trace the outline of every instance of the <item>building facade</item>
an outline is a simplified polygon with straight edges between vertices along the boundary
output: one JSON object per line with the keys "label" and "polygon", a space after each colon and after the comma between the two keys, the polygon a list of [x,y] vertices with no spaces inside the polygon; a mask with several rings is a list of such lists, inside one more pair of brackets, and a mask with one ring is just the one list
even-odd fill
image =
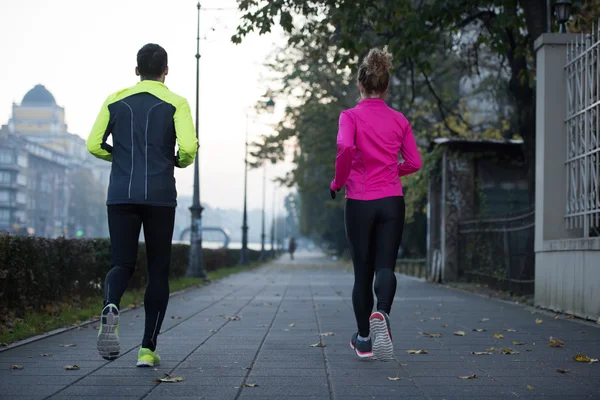
{"label": "building facade", "polygon": [[110,175],[110,164],[96,159],[87,152],[85,140],[77,135],[68,132],[64,109],[57,105],[53,95],[42,85],[37,85],[24,96],[21,104],[13,104],[12,115],[8,123],[0,129],[0,231],[48,237],[107,237],[106,218],[89,219],[89,213],[105,213],[103,202]]}

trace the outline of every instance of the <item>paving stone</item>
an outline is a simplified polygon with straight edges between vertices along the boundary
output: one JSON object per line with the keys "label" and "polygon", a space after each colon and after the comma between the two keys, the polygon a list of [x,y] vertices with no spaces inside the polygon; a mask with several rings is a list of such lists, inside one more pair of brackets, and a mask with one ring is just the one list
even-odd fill
{"label": "paving stone", "polygon": [[[112,362],[103,361],[96,353],[96,330],[91,327],[67,332],[0,353],[0,399],[30,400],[46,398],[55,393],[52,399],[208,399],[272,399],[331,399],[330,386],[337,400],[380,399],[465,399],[550,398],[570,399],[600,398],[600,364],[590,365],[575,362],[570,358],[578,352],[599,359],[600,331],[598,327],[536,313],[522,307],[451,290],[399,275],[396,301],[390,317],[398,363],[357,359],[347,343],[356,330],[351,297],[354,275],[323,257],[310,257],[292,264],[285,259],[273,265],[231,276],[209,286],[191,290],[170,300],[168,315],[159,338],[159,351],[164,360],[156,369],[135,367],[144,321],[142,308],[121,314],[122,357]],[[491,346],[516,350],[521,354],[474,356],[471,351],[482,351]],[[185,377],[184,382],[155,384],[152,379],[167,374]],[[566,341],[564,349],[547,348],[550,335]],[[408,355],[405,350],[426,349],[428,355]],[[419,332],[442,333],[441,338],[427,338]],[[219,315],[240,315],[241,321],[229,321]],[[77,363],[81,370],[65,371],[63,366]],[[478,375],[476,380],[460,380],[457,376]],[[23,371],[11,370],[13,364],[24,365]],[[571,370],[566,376],[556,372],[556,368]],[[243,383],[257,383],[258,387],[239,387]],[[495,332],[503,333],[505,339],[493,339]],[[320,332],[334,332],[333,336],[318,337]],[[466,331],[464,338],[453,335],[458,330]],[[327,347],[312,348],[320,339]],[[522,346],[512,345],[513,340],[527,342]],[[542,318],[545,324],[535,325],[535,318]],[[472,328],[486,328],[487,332],[473,332]],[[58,345],[70,343],[78,346],[66,348]],[[40,357],[41,353],[50,353],[53,357]],[[534,391],[527,390],[527,384],[535,387]],[[387,377],[400,377],[396,382]]]}

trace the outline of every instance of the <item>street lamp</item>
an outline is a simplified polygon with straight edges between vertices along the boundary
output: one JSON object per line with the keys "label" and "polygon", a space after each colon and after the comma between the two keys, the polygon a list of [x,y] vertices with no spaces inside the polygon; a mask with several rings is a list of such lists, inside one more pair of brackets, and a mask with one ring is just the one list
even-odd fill
{"label": "street lamp", "polygon": [[[246,125],[245,148],[245,158],[244,181],[244,197],[243,214],[242,237],[242,246],[240,260],[241,265],[249,265],[248,242],[247,206],[247,185],[248,163],[248,143],[249,119],[248,112],[246,112]],[[260,261],[264,261],[265,257],[264,250],[264,207],[265,197],[263,193],[263,204],[262,227],[262,240]],[[268,113],[272,114],[274,110],[275,102],[270,98],[266,103],[266,109]],[[266,169],[265,171],[263,180],[266,180]],[[263,183],[263,192],[265,189],[265,183]]]}
{"label": "street lamp", "polygon": [[276,219],[275,215],[276,203],[276,189],[274,186],[273,191],[273,195],[272,216],[271,237],[271,258],[275,259],[275,227]]}
{"label": "street lamp", "polygon": [[240,263],[242,265],[249,265],[248,244],[248,236],[247,213],[247,186],[248,164],[248,113],[246,113],[246,125],[245,148],[245,157],[244,162],[245,166],[244,171],[244,195],[243,214],[242,237],[242,245]]}
{"label": "street lamp", "polygon": [[261,240],[261,251],[259,261],[262,262],[266,260],[267,256],[265,249],[265,240],[266,236],[265,231],[265,217],[266,195],[266,163],[263,163],[263,187],[262,210],[262,217]]}
{"label": "street lamp", "polygon": [[[194,165],[194,185],[193,202],[190,208],[191,216],[191,232],[189,258],[188,270],[186,275],[192,277],[198,277],[203,278],[205,282],[210,281],[204,269],[202,245],[202,214],[203,208],[200,202],[199,165],[200,146],[198,144],[198,150]],[[195,122],[196,136],[199,144],[199,95],[200,73],[200,13],[201,5],[199,1],[197,7],[198,11],[197,34],[196,71],[196,120]]]}
{"label": "street lamp", "polygon": [[556,19],[559,26],[559,33],[567,33],[566,26],[566,22],[570,19],[571,5],[571,1],[567,0],[557,0],[554,5],[554,10]]}

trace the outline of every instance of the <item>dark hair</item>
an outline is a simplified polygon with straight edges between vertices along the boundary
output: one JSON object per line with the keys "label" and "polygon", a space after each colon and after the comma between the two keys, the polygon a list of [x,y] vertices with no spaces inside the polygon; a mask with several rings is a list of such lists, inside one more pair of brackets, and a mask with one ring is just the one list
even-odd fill
{"label": "dark hair", "polygon": [[167,52],[159,45],[150,43],[142,47],[137,54],[137,65],[139,73],[142,79],[156,79],[162,75],[167,67],[168,61]]}
{"label": "dark hair", "polygon": [[364,89],[365,94],[382,94],[387,91],[389,85],[390,77],[389,71],[392,66],[392,55],[387,51],[387,46],[382,49],[375,48],[371,49],[359,67],[357,79]]}

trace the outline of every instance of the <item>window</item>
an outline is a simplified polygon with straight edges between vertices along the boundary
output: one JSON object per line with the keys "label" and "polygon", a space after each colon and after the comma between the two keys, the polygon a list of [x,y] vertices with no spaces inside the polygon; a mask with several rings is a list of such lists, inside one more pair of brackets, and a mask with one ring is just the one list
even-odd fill
{"label": "window", "polygon": [[0,172],[0,183],[9,184],[11,183],[11,174],[12,173],[3,171],[4,172]]}
{"label": "window", "polygon": [[22,192],[18,192],[16,198],[17,203],[22,204],[27,204],[27,198],[26,194]]}
{"label": "window", "polygon": [[10,192],[6,190],[2,190],[1,192],[0,190],[0,203],[8,203],[10,199]]}
{"label": "window", "polygon": [[23,168],[27,168],[28,166],[28,159],[26,155],[19,155],[18,158],[18,166]]}
{"label": "window", "polygon": [[27,176],[23,174],[19,174],[17,177],[17,184],[24,186],[28,185],[27,184]]}
{"label": "window", "polygon": [[10,211],[7,209],[0,209],[0,222],[2,222],[6,223],[10,222]]}
{"label": "window", "polygon": [[26,215],[24,211],[17,211],[15,212],[14,213],[15,223],[17,223],[21,224],[25,223],[26,217]]}
{"label": "window", "polygon": [[12,150],[8,149],[0,149],[0,164],[11,164],[14,162]]}

